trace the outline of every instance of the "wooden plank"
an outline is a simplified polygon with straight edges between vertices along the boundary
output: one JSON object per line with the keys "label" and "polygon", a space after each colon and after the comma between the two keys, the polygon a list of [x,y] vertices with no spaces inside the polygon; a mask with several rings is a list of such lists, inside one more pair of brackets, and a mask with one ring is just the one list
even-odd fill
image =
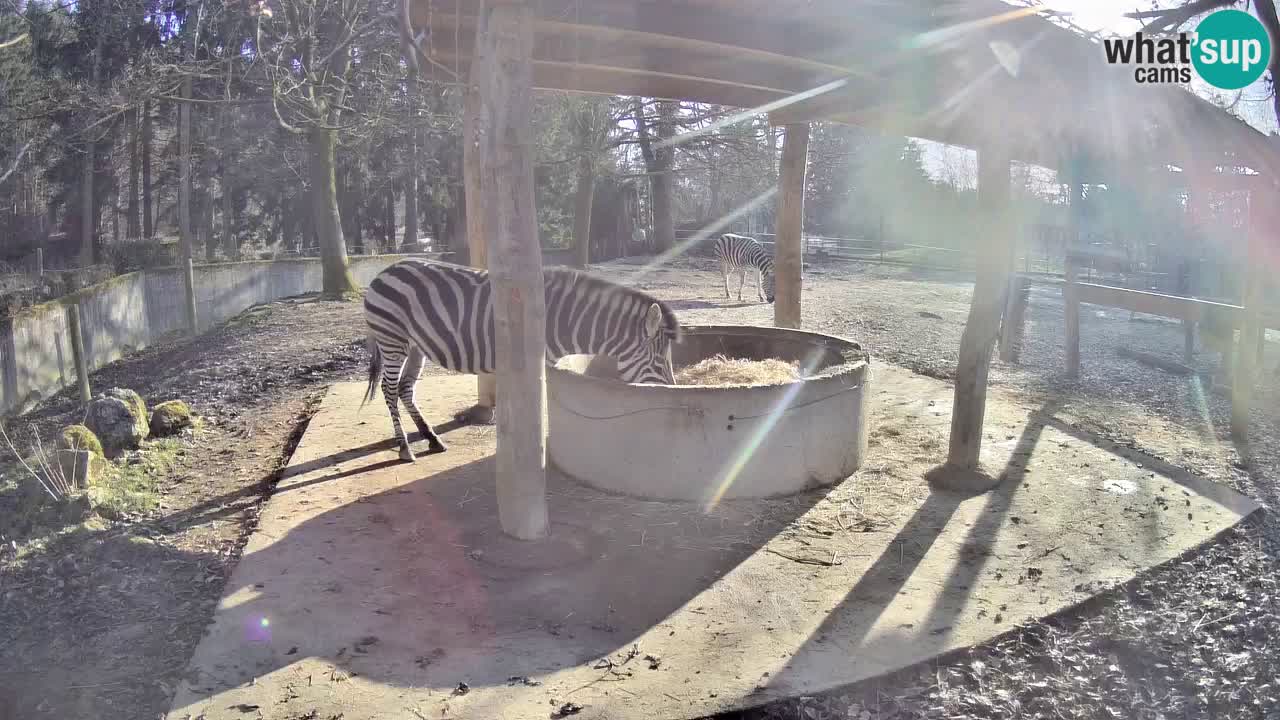
{"label": "wooden plank", "polygon": [[775,269],[776,289],[774,311],[776,327],[797,328],[801,327],[804,193],[806,175],[809,128],[807,124],[785,125],[782,156],[780,169],[775,254]]}
{"label": "wooden plank", "polygon": [[[479,268],[487,268],[487,239],[489,235],[485,226],[486,212],[483,192],[481,187],[480,144],[480,100],[477,79],[473,78],[464,91],[463,146],[463,170],[466,207],[466,231],[471,266]],[[472,422],[485,423],[492,422],[496,399],[496,378],[490,374],[477,374],[477,405],[469,412]]]}
{"label": "wooden plank", "polygon": [[1009,225],[1010,165],[1007,151],[994,147],[981,149],[978,154],[978,190],[983,222],[989,228],[988,241],[981,244],[976,280],[967,322],[962,335],[956,371],[954,399],[947,464],[955,469],[970,472],[979,470],[979,465],[989,367],[1003,309],[1002,292],[1012,235]]}
{"label": "wooden plank", "polygon": [[1080,302],[1122,309],[1176,319],[1197,322],[1201,320],[1206,310],[1212,308],[1235,314],[1241,307],[1239,306],[1198,299],[1089,283],[1075,283],[1075,291]]}
{"label": "wooden plank", "polygon": [[[550,21],[535,22],[534,60],[537,85],[537,63],[554,63],[611,68],[656,74],[701,78],[710,83],[783,88],[789,92],[797,92],[851,74],[847,68],[734,46],[645,33],[628,32],[611,28]],[[447,31],[433,37],[427,49],[429,57],[447,67],[474,56],[474,18],[464,17],[457,38]],[[437,18],[436,23],[447,28],[450,20]]]}
{"label": "wooden plank", "polygon": [[[535,61],[533,69],[533,87],[538,90],[570,92],[611,96],[631,96],[708,103],[740,108],[754,108],[767,106],[789,97],[794,91],[760,85],[748,86],[730,82],[676,74],[663,74],[628,68],[582,65],[563,62]],[[461,61],[456,66],[463,78],[469,73],[470,61]],[[437,74],[434,79],[439,82],[449,83],[450,79]],[[443,64],[452,72],[456,64],[449,62]]]}
{"label": "wooden plank", "polygon": [[481,199],[492,249],[487,258],[492,286],[496,337],[497,404],[496,409],[496,491],[500,523],[505,533],[521,540],[545,538],[549,528],[546,495],[545,301],[534,197],[532,107],[532,10],[526,2],[492,0],[478,46],[480,50],[476,71],[479,101],[477,124]]}
{"label": "wooden plank", "polygon": [[[558,23],[560,32],[567,31],[566,24],[585,34],[597,28],[631,33],[633,37],[674,38],[705,46],[714,45],[747,49],[763,55],[798,58],[846,69],[875,56],[875,47],[868,42],[853,47],[847,42],[848,30],[835,27],[839,20],[851,16],[848,11],[826,17],[827,23],[799,22],[774,14],[766,21],[761,17],[736,17],[714,8],[700,8],[686,2],[611,2],[567,0],[540,0],[534,18],[536,27],[546,29],[545,23]],[[419,0],[410,7],[411,23],[416,32],[428,27],[428,16],[439,34],[452,34],[454,10],[464,18],[475,16],[483,4],[477,0],[462,0],[449,4]],[[864,23],[858,30],[870,34],[876,14],[863,12]],[[880,24],[889,32],[890,26]]]}

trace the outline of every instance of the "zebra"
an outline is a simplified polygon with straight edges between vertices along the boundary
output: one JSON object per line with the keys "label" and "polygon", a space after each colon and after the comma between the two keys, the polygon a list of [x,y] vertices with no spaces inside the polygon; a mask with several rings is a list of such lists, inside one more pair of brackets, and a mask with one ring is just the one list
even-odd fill
{"label": "zebra", "polygon": [[729,233],[725,233],[718,238],[715,244],[715,254],[720,263],[726,298],[730,298],[729,283],[730,273],[737,272],[740,278],[738,300],[742,301],[742,292],[748,269],[754,269],[757,281],[758,299],[772,303],[775,299],[775,283],[773,259],[758,241],[750,237]]}
{"label": "zebra", "polygon": [[[428,443],[428,454],[448,449],[423,418],[415,402],[415,384],[427,359],[448,370],[471,374],[494,372],[496,347],[492,288],[487,271],[412,257],[395,263],[378,274],[369,285],[364,300],[370,358],[367,390],[362,407],[373,399],[379,378],[403,461],[412,462],[416,459],[401,425],[398,402],[403,402],[418,431]],[[645,293],[564,267],[543,270],[547,327],[546,352],[548,363],[569,354],[606,354],[616,359],[623,382],[674,384],[670,346],[680,338],[680,326],[671,308]]]}

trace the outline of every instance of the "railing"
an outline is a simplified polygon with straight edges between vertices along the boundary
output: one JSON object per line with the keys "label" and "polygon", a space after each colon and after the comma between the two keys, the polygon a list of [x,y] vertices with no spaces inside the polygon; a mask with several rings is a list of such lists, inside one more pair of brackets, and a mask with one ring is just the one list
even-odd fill
{"label": "railing", "polygon": [[[974,267],[976,257],[970,250],[898,242],[881,239],[871,239],[840,237],[807,234],[802,236],[802,254],[815,259],[832,258],[906,265],[966,269]],[[776,238],[775,233],[756,233],[750,236],[775,253]],[[716,233],[703,240],[701,254],[710,254]],[[691,231],[677,231],[677,242],[691,240],[695,233]]]}

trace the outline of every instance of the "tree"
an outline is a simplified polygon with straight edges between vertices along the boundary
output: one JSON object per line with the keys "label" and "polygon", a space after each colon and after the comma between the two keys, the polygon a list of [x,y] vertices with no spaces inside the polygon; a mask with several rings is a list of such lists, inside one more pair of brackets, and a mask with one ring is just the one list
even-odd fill
{"label": "tree", "polygon": [[[355,0],[282,0],[280,14],[259,13],[255,47],[264,62],[272,108],[281,127],[286,131],[306,138],[310,152],[309,169],[314,227],[319,240],[323,270],[323,293],[333,298],[357,291],[349,267],[337,191],[337,149],[341,135],[352,133],[378,117],[379,105],[355,109],[347,104],[359,70],[377,71],[377,55],[399,51],[387,36],[377,37],[374,31],[386,26],[375,5]],[[358,43],[362,55],[357,62],[354,50]]]}
{"label": "tree", "polygon": [[592,98],[571,98],[571,115],[577,164],[573,235],[576,252],[575,261],[577,266],[585,268],[590,261],[590,237],[591,219],[598,165],[602,155],[608,151],[608,139],[610,131],[615,125],[610,116],[608,99]]}

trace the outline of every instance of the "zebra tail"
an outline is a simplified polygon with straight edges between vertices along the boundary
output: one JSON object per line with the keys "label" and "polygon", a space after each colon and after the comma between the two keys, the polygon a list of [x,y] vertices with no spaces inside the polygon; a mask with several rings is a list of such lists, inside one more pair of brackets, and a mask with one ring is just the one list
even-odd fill
{"label": "zebra tail", "polygon": [[366,404],[374,399],[378,380],[382,372],[384,361],[377,343],[371,334],[368,339],[368,344],[370,355],[370,363],[368,377],[368,385],[366,394],[361,404],[361,409]]}

